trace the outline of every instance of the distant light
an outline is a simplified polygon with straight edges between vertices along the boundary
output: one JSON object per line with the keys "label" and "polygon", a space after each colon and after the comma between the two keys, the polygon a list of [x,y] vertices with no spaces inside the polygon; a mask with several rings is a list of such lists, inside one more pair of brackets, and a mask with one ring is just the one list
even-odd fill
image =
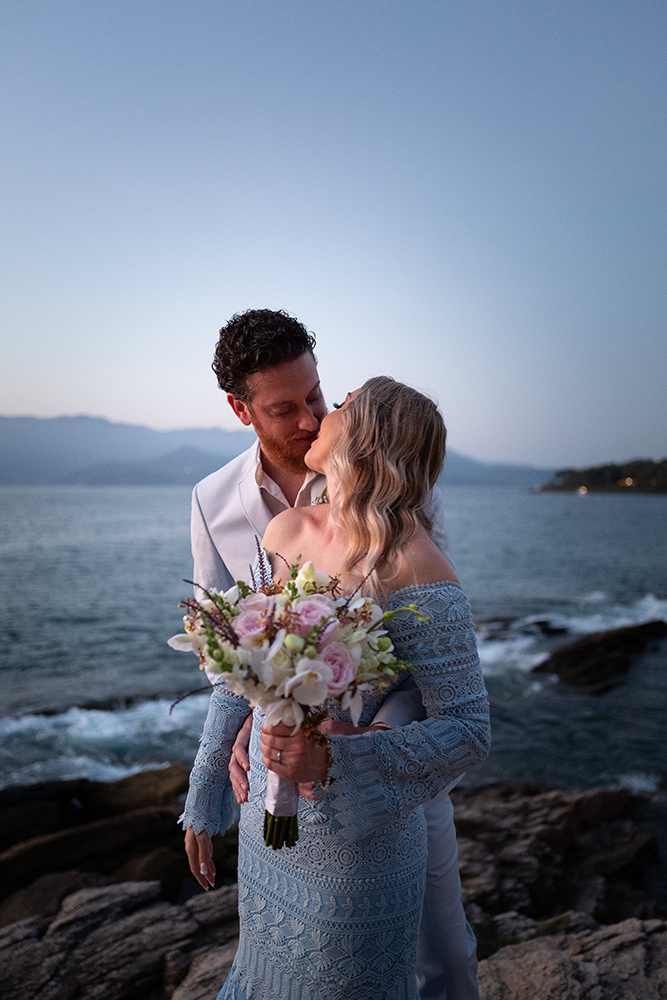
{"label": "distant light", "polygon": [[629,477],[624,480],[626,486],[632,486],[633,484],[633,479]]}
{"label": "distant light", "polygon": [[581,496],[587,493],[587,487],[583,486],[579,487],[578,492]]}
{"label": "distant light", "polygon": [[619,479],[618,481],[618,485],[621,486],[627,485],[626,484],[625,479]]}

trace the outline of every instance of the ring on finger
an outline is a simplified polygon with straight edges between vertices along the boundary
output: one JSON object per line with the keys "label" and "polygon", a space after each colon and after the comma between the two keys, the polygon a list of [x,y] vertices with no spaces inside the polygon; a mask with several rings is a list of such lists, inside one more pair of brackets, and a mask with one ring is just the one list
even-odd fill
{"label": "ring on finger", "polygon": [[281,762],[282,756],[282,751],[280,750],[278,750],[276,756],[276,760],[279,764]]}

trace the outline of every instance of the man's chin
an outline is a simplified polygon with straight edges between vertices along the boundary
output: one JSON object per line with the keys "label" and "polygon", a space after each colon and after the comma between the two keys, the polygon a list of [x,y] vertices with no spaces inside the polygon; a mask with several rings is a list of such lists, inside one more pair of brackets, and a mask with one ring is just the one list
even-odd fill
{"label": "man's chin", "polygon": [[281,469],[286,473],[306,475],[310,471],[305,462],[305,456],[310,449],[311,443],[304,444],[300,449],[286,449],[285,447],[277,446],[272,442],[261,441],[262,450],[270,461]]}

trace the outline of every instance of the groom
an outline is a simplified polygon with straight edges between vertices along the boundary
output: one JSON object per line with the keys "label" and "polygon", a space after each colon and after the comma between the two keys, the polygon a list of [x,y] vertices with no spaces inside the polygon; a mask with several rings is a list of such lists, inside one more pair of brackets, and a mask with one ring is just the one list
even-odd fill
{"label": "groom", "polygon": [[[307,469],[304,460],[327,410],[321,390],[314,353],[315,339],[299,321],[282,311],[252,310],[236,315],[221,329],[212,367],[234,413],[245,426],[254,427],[258,440],[244,453],[196,485],[193,493],[191,531],[195,583],[205,589],[227,590],[239,579],[247,579],[256,556],[256,537],[261,539],[270,520],[288,507],[309,505],[325,500],[326,478]],[[425,809],[428,831],[427,879],[418,949],[417,977],[421,1000],[473,1000],[477,999],[475,940],[462,912],[452,805],[446,790],[438,794]],[[378,723],[401,725],[426,717],[417,691],[413,689],[389,698],[376,717]],[[233,787],[240,802],[247,799],[249,719],[238,737],[229,769]],[[208,857],[209,845],[188,829],[185,845],[196,877],[204,885],[199,864]],[[448,558],[449,546],[438,491],[433,495],[434,539]]]}

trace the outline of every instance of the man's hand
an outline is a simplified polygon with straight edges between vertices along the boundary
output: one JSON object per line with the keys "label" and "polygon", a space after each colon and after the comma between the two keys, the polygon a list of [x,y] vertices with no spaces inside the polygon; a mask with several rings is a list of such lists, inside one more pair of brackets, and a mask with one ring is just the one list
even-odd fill
{"label": "man's hand", "polygon": [[191,871],[199,884],[206,890],[214,886],[216,871],[212,856],[212,844],[211,839],[205,831],[195,835],[192,827],[188,827],[185,836],[185,848]]}
{"label": "man's hand", "polygon": [[237,737],[232,749],[232,753],[229,764],[230,777],[234,793],[238,803],[241,804],[247,801],[249,789],[249,783],[246,773],[250,767],[248,755],[248,748],[253,718],[251,713],[247,718]]}

